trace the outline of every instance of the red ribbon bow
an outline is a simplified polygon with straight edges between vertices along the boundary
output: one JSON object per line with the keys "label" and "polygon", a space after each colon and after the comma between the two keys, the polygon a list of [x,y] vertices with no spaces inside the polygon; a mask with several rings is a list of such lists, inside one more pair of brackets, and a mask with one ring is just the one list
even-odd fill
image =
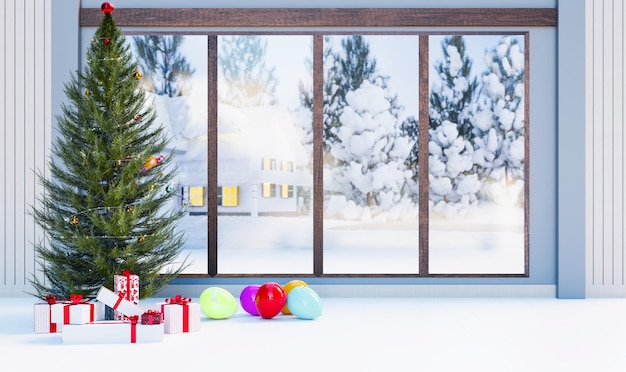
{"label": "red ribbon bow", "polygon": [[176,304],[185,305],[189,302],[191,302],[191,298],[188,297],[184,298],[179,294],[172,298],[171,298],[164,300],[169,304]]}
{"label": "red ribbon bow", "polygon": [[45,298],[47,302],[49,305],[56,304],[58,297],[56,296],[51,295],[47,295]]}
{"label": "red ribbon bow", "polygon": [[82,296],[81,294],[71,294],[70,297],[70,301],[72,305],[80,304],[81,302],[85,302],[87,301],[83,301]]}

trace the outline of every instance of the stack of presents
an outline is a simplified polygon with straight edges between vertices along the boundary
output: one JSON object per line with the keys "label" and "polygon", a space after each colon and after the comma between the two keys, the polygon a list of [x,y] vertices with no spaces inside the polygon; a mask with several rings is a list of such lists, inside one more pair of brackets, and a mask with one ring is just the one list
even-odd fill
{"label": "stack of presents", "polygon": [[[201,311],[199,304],[179,295],[156,304],[154,309],[142,309],[139,305],[139,277],[126,271],[121,275],[114,276],[114,291],[101,286],[95,300],[83,299],[81,295],[71,295],[69,299],[60,300],[49,295],[46,302],[34,304],[35,333],[60,333],[64,344],[123,343],[142,343],[161,342],[166,334],[171,334],[200,331]],[[109,312],[113,316],[105,316]]]}

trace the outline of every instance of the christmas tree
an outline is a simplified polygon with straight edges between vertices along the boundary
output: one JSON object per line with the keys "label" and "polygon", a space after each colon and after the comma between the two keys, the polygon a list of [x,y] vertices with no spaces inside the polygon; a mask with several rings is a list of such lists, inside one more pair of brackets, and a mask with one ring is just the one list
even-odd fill
{"label": "christmas tree", "polygon": [[163,128],[156,124],[156,113],[139,85],[142,75],[125,39],[114,23],[111,4],[103,3],[101,8],[104,16],[87,51],[86,64],[82,72],[77,71],[65,85],[65,93],[70,104],[62,105],[62,114],[57,118],[59,135],[53,143],[52,158],[48,164],[51,177],[37,175],[46,193],[37,200],[42,206],[31,211],[35,221],[46,233],[45,241],[35,242],[35,249],[43,277],[35,275],[31,282],[38,298],[51,295],[67,299],[71,293],[93,298],[101,286],[112,288],[113,276],[127,270],[139,276],[142,298],[151,296],[182,272],[187,265],[186,260],[175,262],[184,244],[184,235],[175,229],[185,211],[173,208],[174,188],[171,183],[176,173],[172,152],[166,153],[169,140]]}

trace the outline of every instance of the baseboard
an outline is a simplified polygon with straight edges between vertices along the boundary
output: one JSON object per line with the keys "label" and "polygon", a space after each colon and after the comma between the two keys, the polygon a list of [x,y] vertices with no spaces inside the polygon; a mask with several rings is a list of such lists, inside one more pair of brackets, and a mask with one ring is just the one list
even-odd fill
{"label": "baseboard", "polygon": [[586,288],[585,294],[587,298],[626,298],[626,286],[622,285],[617,285],[613,286],[611,285],[588,285]]}
{"label": "baseboard", "polygon": [[[400,285],[396,284],[390,285],[343,285],[329,284],[327,285],[310,285],[320,297],[333,298],[556,298],[556,285]],[[172,297],[179,294],[189,297],[198,297],[207,288],[212,285],[168,285],[153,297]],[[9,298],[32,297],[27,292],[33,289],[26,287],[0,287],[0,298]],[[588,292],[588,297],[626,297],[626,289],[622,287],[609,289],[603,288],[594,289],[592,296]],[[215,285],[225,289],[235,296],[238,296],[246,285]]]}
{"label": "baseboard", "polygon": [[[333,298],[556,298],[556,285],[550,285],[362,285],[310,285],[320,297]],[[212,285],[169,285],[155,296],[170,297],[180,294],[190,297],[198,297],[207,288]],[[216,285],[228,291],[236,297],[240,294],[245,285]]]}

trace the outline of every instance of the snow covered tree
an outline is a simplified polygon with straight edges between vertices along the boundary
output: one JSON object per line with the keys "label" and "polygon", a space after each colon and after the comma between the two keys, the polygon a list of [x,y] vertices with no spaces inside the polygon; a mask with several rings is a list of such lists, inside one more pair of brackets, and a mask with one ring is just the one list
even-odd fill
{"label": "snow covered tree", "polygon": [[406,191],[405,186],[413,175],[413,171],[407,168],[407,161],[416,142],[407,132],[402,132],[399,116],[404,108],[398,104],[396,95],[391,94],[387,85],[388,77],[380,74],[376,68],[376,60],[370,57],[369,45],[363,36],[357,35],[342,39],[340,51],[334,52],[325,52],[325,67],[324,127],[325,145],[325,187],[327,200],[341,198],[357,207],[362,207],[364,215],[380,214],[390,210],[400,202],[409,204],[413,201]]}
{"label": "snow covered tree", "polygon": [[268,68],[264,60],[268,41],[257,35],[239,35],[220,38],[220,51],[218,58],[225,84],[219,86],[219,102],[230,104],[234,107],[247,107],[263,105],[270,105],[276,102],[275,93],[277,82],[275,74],[275,67]]}
{"label": "snow covered tree", "polygon": [[113,276],[127,270],[140,276],[142,298],[151,296],[178,275],[187,265],[176,261],[184,243],[184,235],[174,230],[184,211],[167,209],[173,195],[167,187],[176,175],[170,166],[173,154],[162,154],[168,143],[161,126],[156,126],[154,108],[147,104],[144,90],[139,88],[141,73],[120,30],[115,26],[110,3],[103,3],[104,17],[87,51],[85,68],[73,74],[64,89],[70,103],[62,105],[62,114],[57,118],[59,135],[53,144],[52,159],[47,163],[51,178],[39,173],[38,178],[44,189],[44,194],[37,199],[40,206],[32,211],[35,222],[46,232],[46,240],[34,243],[43,278],[35,274],[31,282],[38,298],[50,295],[68,299],[71,293],[93,298],[102,285],[112,288]]}
{"label": "snow covered tree", "polygon": [[434,66],[439,76],[433,76],[429,99],[430,103],[430,128],[434,129],[446,121],[457,124],[460,136],[471,140],[472,131],[471,116],[471,107],[477,88],[476,78],[470,79],[472,62],[465,53],[465,42],[462,35],[453,35],[445,38],[442,44],[443,59]]}
{"label": "snow covered tree", "polygon": [[399,121],[390,111],[391,103],[387,96],[388,92],[382,87],[380,78],[377,85],[365,80],[358,89],[346,94],[346,106],[340,118],[342,124],[337,131],[338,142],[331,147],[331,153],[337,161],[335,166],[328,169],[330,176],[329,189],[340,192],[349,200],[353,201],[358,205],[368,207],[375,212],[389,210],[403,198],[403,189],[407,178],[412,177],[412,172],[406,168],[405,162],[413,148],[413,144],[408,137],[399,135]]}
{"label": "snow covered tree", "polygon": [[446,120],[437,128],[429,130],[429,200],[433,211],[443,216],[449,217],[462,214],[470,205],[476,202],[480,184],[477,173],[471,171],[473,167],[472,144],[461,136],[456,124]]}
{"label": "snow covered tree", "polygon": [[508,204],[521,202],[523,189],[525,141],[524,136],[525,117],[524,106],[524,53],[518,40],[510,37],[504,37],[496,47],[486,53],[485,60],[488,67],[481,77],[482,86],[480,99],[473,114],[473,122],[475,129],[474,150],[474,162],[478,165],[482,179],[485,184],[484,188],[488,197]]}
{"label": "snow covered tree", "polygon": [[433,211],[449,216],[457,214],[476,201],[479,188],[478,176],[473,172],[473,158],[471,110],[477,86],[476,78],[470,79],[472,62],[465,53],[465,42],[461,34],[444,38],[442,45],[443,58],[434,66],[439,76],[433,76],[429,100],[430,104],[429,139],[429,190],[430,200],[433,205]]}
{"label": "snow covered tree", "polygon": [[359,88],[363,82],[372,79],[376,70],[376,61],[369,57],[369,46],[362,35],[354,35],[341,40],[341,52],[333,52],[332,46],[325,48],[324,57],[324,69],[326,73],[324,84],[324,142],[326,153],[337,140],[337,131],[341,124],[340,117],[346,104],[346,94]]}
{"label": "snow covered tree", "polygon": [[133,37],[136,52],[139,59],[140,66],[145,76],[144,83],[144,88],[159,95],[165,95],[171,97],[184,95],[189,88],[188,81],[194,71],[184,56],[178,51],[184,39],[183,35],[164,36],[162,35],[146,35]]}

